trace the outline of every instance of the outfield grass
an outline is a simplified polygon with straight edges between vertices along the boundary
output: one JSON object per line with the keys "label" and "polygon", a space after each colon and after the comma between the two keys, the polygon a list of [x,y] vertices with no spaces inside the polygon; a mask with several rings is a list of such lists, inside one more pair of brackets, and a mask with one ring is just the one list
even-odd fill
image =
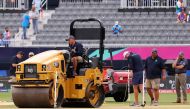
{"label": "outfield grass", "polygon": [[10,91],[8,92],[0,92],[0,101],[9,101],[7,102],[12,101],[12,96]]}
{"label": "outfield grass", "polygon": [[[182,104],[172,103],[176,101],[176,94],[160,94],[159,104],[162,105],[175,105],[173,104],[178,105],[184,105]],[[129,104],[129,99],[127,102],[119,103],[114,101],[113,98],[106,98],[105,103],[106,104],[114,104],[112,105],[117,104],[115,105],[119,104],[124,105]],[[146,93],[145,99],[147,103],[148,106],[150,103],[150,99],[148,95]],[[134,102],[133,98],[133,94],[131,94],[131,98],[130,103],[133,103]],[[142,98],[141,95],[139,98],[139,102],[141,102]],[[188,94],[188,100],[190,100],[190,94]],[[188,102],[187,105],[190,105],[190,102]]]}
{"label": "outfield grass", "polygon": [[[181,106],[184,104],[179,104],[173,103],[171,102],[175,102],[176,98],[176,94],[160,94],[160,98],[159,102],[160,106]],[[113,108],[109,106],[118,107],[127,106],[129,105],[129,101],[125,102],[120,102],[120,103],[113,101],[115,100],[111,97],[108,98],[107,97],[103,106],[104,107],[108,107]],[[11,92],[0,92],[0,104],[5,101],[12,101],[11,96]],[[0,108],[15,108],[15,107],[12,102],[11,105],[0,105]],[[146,96],[147,105],[151,104],[150,103],[150,100],[147,94],[146,94],[145,98]],[[130,103],[131,105],[133,102],[133,94],[131,94]],[[190,94],[188,94],[188,100],[190,100]],[[187,102],[189,103],[185,105],[189,105],[190,107],[190,102]],[[140,97],[140,102],[141,100],[141,95]],[[176,109],[178,109],[177,107]]]}

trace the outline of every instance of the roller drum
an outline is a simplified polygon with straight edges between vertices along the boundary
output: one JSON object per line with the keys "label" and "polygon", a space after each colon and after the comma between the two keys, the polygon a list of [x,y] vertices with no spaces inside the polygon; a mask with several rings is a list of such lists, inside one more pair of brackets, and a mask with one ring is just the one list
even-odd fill
{"label": "roller drum", "polygon": [[18,107],[23,108],[28,108],[26,107],[33,108],[49,108],[53,107],[53,102],[51,98],[50,92],[50,88],[30,88],[14,87],[13,85],[12,90],[12,96],[14,104]]}

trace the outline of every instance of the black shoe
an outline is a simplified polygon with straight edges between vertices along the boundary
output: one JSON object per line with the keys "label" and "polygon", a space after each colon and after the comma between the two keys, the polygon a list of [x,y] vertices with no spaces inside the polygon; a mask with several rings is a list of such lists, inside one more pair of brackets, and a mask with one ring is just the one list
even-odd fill
{"label": "black shoe", "polygon": [[154,101],[154,97],[152,100],[151,98],[151,104],[149,105],[153,105]]}
{"label": "black shoe", "polygon": [[176,102],[172,102],[175,103],[181,103],[181,100],[179,99],[177,99]]}

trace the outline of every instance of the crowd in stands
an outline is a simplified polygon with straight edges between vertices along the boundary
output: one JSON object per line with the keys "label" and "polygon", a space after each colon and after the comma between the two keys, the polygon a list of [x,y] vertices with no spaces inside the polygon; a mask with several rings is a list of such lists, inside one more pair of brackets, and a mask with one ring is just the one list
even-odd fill
{"label": "crowd in stands", "polygon": [[[176,9],[177,19],[177,23],[183,23],[190,22],[190,10],[187,14],[186,9],[188,7],[185,7],[184,2],[184,0],[180,0],[176,1]],[[120,22],[116,21],[114,26],[112,28],[113,35],[117,36],[118,37],[121,32],[122,34],[123,30],[121,25],[119,25],[119,23]]]}
{"label": "crowd in stands", "polygon": [[[27,39],[30,37],[27,37],[27,31],[30,27],[31,22],[33,26],[33,35],[35,35],[39,33],[39,27],[38,29],[40,15],[41,11],[41,0],[33,0],[32,4],[32,8],[30,13],[25,13],[22,18],[22,22],[21,24],[23,31],[22,39]],[[185,4],[184,6],[184,0],[178,0],[176,3],[176,9],[177,19],[177,23],[183,23],[190,22],[190,16],[189,18],[190,11],[187,15]],[[5,31],[2,33],[0,33],[0,45],[4,45],[8,47],[8,46],[10,42],[11,37],[11,33],[8,27],[5,27]],[[112,31],[114,35],[118,37],[123,31],[123,29],[121,25],[120,26],[118,21],[117,20],[112,28]],[[73,2],[80,1],[82,0],[61,0],[64,1],[69,1]],[[100,0],[91,0],[94,1],[102,1]],[[139,3],[140,3],[140,0],[135,1]],[[86,1],[92,1],[90,0],[83,0]]]}
{"label": "crowd in stands", "polygon": [[[23,15],[21,24],[23,31],[22,39],[27,39],[27,29],[31,28],[30,27],[31,22],[30,24],[31,21],[33,25],[33,27],[34,35],[39,33],[38,26],[38,22],[39,16],[41,9],[41,0],[33,0],[32,5],[31,13],[29,14],[30,13],[26,13]],[[11,31],[10,33],[9,27],[5,27],[5,29],[3,33],[0,33],[0,46],[3,46],[8,47],[10,43],[11,35]]]}

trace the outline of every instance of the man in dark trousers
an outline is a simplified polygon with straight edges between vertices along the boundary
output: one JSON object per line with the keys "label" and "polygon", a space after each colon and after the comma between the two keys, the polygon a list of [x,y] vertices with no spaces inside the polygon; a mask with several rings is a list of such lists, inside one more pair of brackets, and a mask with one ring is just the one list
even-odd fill
{"label": "man in dark trousers", "polygon": [[139,89],[140,89],[142,93],[143,79],[143,62],[140,56],[140,55],[127,51],[123,53],[124,59],[126,59],[128,61],[128,65],[127,66],[130,71],[131,69],[131,71],[133,74],[132,82],[133,86],[134,94],[134,104],[130,105],[133,106],[138,106],[136,107],[140,106],[138,100]]}
{"label": "man in dark trousers", "polygon": [[15,79],[16,73],[15,75],[16,69],[17,64],[23,61],[22,58],[23,60],[24,53],[22,51],[18,51],[20,52],[17,52],[16,56],[13,56],[11,62],[9,75],[12,79],[8,82],[13,82]]}
{"label": "man in dark trousers", "polygon": [[153,49],[152,51],[152,55],[145,60],[145,64],[146,78],[146,85],[147,91],[151,99],[151,105],[158,106],[159,95],[159,91],[161,76],[164,81],[166,78],[166,72],[163,59],[160,57],[159,57],[156,49]]}
{"label": "man in dark trousers", "polygon": [[69,50],[71,54],[72,59],[71,59],[73,63],[74,69],[74,73],[73,73],[75,77],[77,74],[76,70],[77,72],[77,67],[78,63],[83,61],[82,54],[83,56],[83,45],[81,43],[77,42],[76,41],[74,36],[70,36],[67,40],[69,44]]}
{"label": "man in dark trousers", "polygon": [[182,102],[181,99],[181,94],[180,87],[181,87],[183,95],[183,101],[184,104],[187,103],[187,95],[186,88],[187,90],[186,83],[186,77],[187,79],[186,74],[186,72],[188,63],[186,59],[184,57],[184,53],[182,52],[180,52],[178,57],[177,58],[174,62],[172,66],[175,70],[175,83],[176,87],[177,99],[176,103],[180,103]]}

